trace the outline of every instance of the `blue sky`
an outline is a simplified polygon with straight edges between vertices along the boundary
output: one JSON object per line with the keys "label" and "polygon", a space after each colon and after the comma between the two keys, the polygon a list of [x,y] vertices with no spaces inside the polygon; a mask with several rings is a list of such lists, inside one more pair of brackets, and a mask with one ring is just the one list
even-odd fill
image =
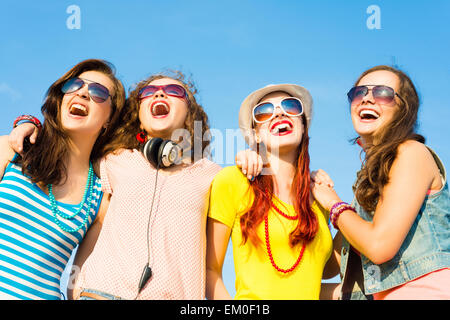
{"label": "blue sky", "polygon": [[[410,75],[418,89],[422,103],[419,118],[420,125],[419,132],[427,137],[427,144],[437,152],[446,165],[450,167],[449,128],[450,110],[447,99],[450,81],[449,53],[450,49],[450,2],[444,0],[422,1],[299,1],[240,0],[210,1],[50,1],[2,1],[0,13],[1,46],[0,55],[0,135],[9,133],[13,120],[20,114],[33,114],[40,117],[40,109],[46,89],[73,65],[86,58],[104,58],[115,65],[118,76],[127,88],[142,79],[166,68],[179,69],[191,75],[199,90],[199,99],[209,116],[211,128],[222,130],[239,128],[237,116],[241,101],[252,91],[270,83],[295,83],[307,87],[314,99],[314,116],[310,133],[311,168],[327,170],[335,181],[336,189],[344,200],[352,201],[351,187],[360,164],[358,148],[348,142],[354,135],[345,94],[362,71],[378,64],[395,64]],[[224,276],[228,290],[234,295],[234,276],[231,252],[229,250],[224,269]],[[71,4],[80,7],[80,29],[69,29],[66,24],[72,13],[65,12]],[[370,5],[377,5],[380,11],[380,29],[368,29],[367,22],[373,14],[365,12]],[[233,150],[222,165],[232,165]]]}

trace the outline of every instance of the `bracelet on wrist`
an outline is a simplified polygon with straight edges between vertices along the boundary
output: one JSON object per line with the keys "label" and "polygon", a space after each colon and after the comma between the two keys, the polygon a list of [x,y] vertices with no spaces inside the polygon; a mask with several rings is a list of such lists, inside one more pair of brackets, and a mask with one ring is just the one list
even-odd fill
{"label": "bracelet on wrist", "polygon": [[344,202],[340,202],[340,203],[335,204],[330,211],[330,221],[336,230],[339,230],[339,226],[338,228],[337,223],[339,217],[341,213],[347,210],[348,210],[352,211],[356,213],[356,210],[350,205]]}
{"label": "bracelet on wrist", "polygon": [[22,119],[24,120],[19,120],[14,122],[13,128],[15,128],[20,125],[26,123],[30,123],[34,125],[35,125],[34,122],[30,121],[32,120]]}
{"label": "bracelet on wrist", "polygon": [[337,202],[331,207],[330,212],[330,213],[336,209],[338,207],[342,205],[347,205],[347,203],[345,202],[339,201],[341,202]]}
{"label": "bracelet on wrist", "polygon": [[18,117],[17,117],[14,122],[13,124],[13,128],[16,128],[19,124],[24,123],[30,123],[34,124],[40,131],[42,129],[42,125],[40,121],[36,117],[29,115],[22,115]]}

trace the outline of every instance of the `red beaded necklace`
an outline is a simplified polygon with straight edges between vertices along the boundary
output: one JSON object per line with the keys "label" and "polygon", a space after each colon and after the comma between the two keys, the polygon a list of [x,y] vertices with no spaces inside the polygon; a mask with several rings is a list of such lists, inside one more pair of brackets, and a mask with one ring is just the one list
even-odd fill
{"label": "red beaded necklace", "polygon": [[[306,245],[305,242],[303,245],[301,251],[297,260],[291,268],[287,269],[283,269],[277,266],[273,258],[269,237],[268,220],[268,215],[266,215],[265,220],[265,239],[267,251],[270,261],[273,267],[278,271],[286,274],[287,273],[291,272],[297,267],[301,260],[303,256]],[[298,214],[295,216],[290,216],[281,211],[278,207],[277,208],[271,199],[271,203],[275,210],[281,215],[286,218],[291,220],[295,220],[298,219]]]}
{"label": "red beaded necklace", "polygon": [[271,204],[274,209],[281,215],[286,218],[290,220],[297,220],[299,216],[298,214],[294,216],[290,216],[286,214],[277,207],[271,199]]}

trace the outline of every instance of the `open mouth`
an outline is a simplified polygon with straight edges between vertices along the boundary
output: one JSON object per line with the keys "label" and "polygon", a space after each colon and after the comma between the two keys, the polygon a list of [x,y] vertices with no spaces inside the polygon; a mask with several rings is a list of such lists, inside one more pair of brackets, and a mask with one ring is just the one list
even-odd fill
{"label": "open mouth", "polygon": [[360,111],[359,115],[362,121],[363,120],[375,120],[379,118],[380,116],[379,114],[372,110],[366,109]]}
{"label": "open mouth", "polygon": [[291,133],[293,129],[293,125],[288,121],[283,121],[277,122],[273,125],[272,126],[270,132],[274,135],[285,135]]}
{"label": "open mouth", "polygon": [[87,108],[83,105],[75,103],[71,105],[69,109],[69,113],[72,115],[81,116],[87,116],[88,114]]}
{"label": "open mouth", "polygon": [[153,116],[158,117],[162,117],[168,115],[170,111],[170,108],[168,104],[164,102],[160,102],[160,101],[158,102],[154,102],[151,106],[151,112]]}

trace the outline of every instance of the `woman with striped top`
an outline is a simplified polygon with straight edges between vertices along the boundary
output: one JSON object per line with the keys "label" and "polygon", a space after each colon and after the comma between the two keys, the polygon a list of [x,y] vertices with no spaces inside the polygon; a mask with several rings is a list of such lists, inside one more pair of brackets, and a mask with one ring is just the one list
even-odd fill
{"label": "woman with striped top", "polygon": [[109,135],[115,127],[125,100],[125,92],[121,83],[115,76],[111,65],[101,60],[90,59],[80,62],[50,86],[41,109],[44,117],[44,124],[33,145],[29,145],[22,154],[15,154],[8,144],[8,137],[0,137],[0,299],[60,299],[60,277],[74,249],[82,240],[90,226],[107,205],[102,196],[100,180],[94,172],[93,163],[108,152],[105,148]]}

